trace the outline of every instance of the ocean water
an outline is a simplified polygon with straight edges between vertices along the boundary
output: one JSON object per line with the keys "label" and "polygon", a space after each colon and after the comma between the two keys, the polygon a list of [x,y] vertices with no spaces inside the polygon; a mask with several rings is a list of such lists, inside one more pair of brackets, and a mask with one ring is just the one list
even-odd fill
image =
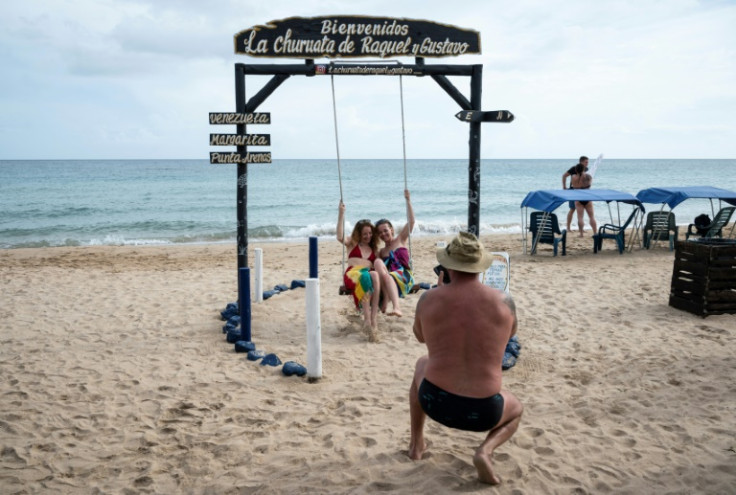
{"label": "ocean water", "polygon": [[[0,248],[76,245],[127,245],[234,242],[236,238],[236,165],[213,165],[205,160],[74,160],[0,161]],[[405,224],[403,160],[341,160],[339,181],[337,160],[306,159],[302,160],[276,160],[271,164],[251,164],[248,169],[248,221],[249,241],[272,240],[303,240],[312,235],[334,237],[340,191],[346,204],[347,229],[360,218],[390,218],[396,227]],[[576,160],[483,160],[481,166],[481,234],[497,232],[521,232],[521,202],[530,190],[561,188],[561,176]],[[414,235],[454,233],[467,227],[468,160],[407,160],[406,174],[417,221]],[[604,159],[596,174],[594,187],[621,190],[634,194],[647,187],[710,185],[736,191],[736,160],[632,160]],[[709,200],[689,200],[674,209],[678,224],[687,225],[698,213],[712,214]],[[596,215],[599,225],[610,220],[606,204],[596,204]],[[567,211],[565,205],[556,211],[562,221]],[[628,215],[630,206],[623,205],[621,215]]]}

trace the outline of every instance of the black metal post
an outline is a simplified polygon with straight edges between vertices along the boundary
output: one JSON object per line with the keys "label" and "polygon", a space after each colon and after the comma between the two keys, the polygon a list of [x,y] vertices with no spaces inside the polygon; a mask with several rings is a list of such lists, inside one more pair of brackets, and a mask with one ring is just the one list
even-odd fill
{"label": "black metal post", "polygon": [[444,89],[447,94],[464,110],[471,110],[471,103],[460,92],[444,75],[431,75],[432,79],[436,81],[441,88]]}
{"label": "black metal post", "polygon": [[[471,122],[469,125],[470,130],[469,143],[469,175],[468,198],[468,232],[479,235],[480,229],[480,176],[481,122]],[[482,81],[482,65],[474,65],[471,77],[471,95],[470,102],[472,110],[481,111]]]}
{"label": "black metal post", "polygon": [[291,76],[287,74],[275,74],[259,92],[248,100],[245,111],[249,113],[253,112],[285,81]]}
{"label": "black metal post", "polygon": [[[248,249],[247,218],[247,163],[238,163],[237,168],[237,188],[236,192],[237,202],[237,249],[238,267],[239,269],[248,267],[248,262],[247,255]],[[239,64],[235,64],[235,91],[236,113],[246,113],[245,74],[244,67]],[[237,124],[237,134],[242,135],[247,133],[246,124]],[[237,146],[237,152],[244,156],[247,152],[247,146]],[[239,300],[243,300],[242,295],[239,294]]]}

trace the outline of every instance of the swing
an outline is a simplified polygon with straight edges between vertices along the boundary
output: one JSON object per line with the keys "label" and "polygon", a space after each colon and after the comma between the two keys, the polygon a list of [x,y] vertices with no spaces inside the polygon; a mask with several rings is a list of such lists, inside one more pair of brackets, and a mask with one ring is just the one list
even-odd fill
{"label": "swing", "polygon": [[[341,168],[341,161],[339,145],[338,126],[336,108],[336,99],[335,95],[334,74],[330,74],[333,109],[333,114],[335,137],[336,152],[338,169],[338,176],[340,192],[340,201],[344,204]],[[405,128],[403,89],[403,76],[399,74],[400,90],[400,100],[401,116],[402,138],[403,164],[404,189],[408,189],[407,182],[407,174]],[[343,216],[343,229],[342,256],[341,273],[345,274],[346,254],[346,247],[344,242],[345,230],[345,220]],[[411,239],[411,232],[409,232],[408,243],[410,265],[413,269]],[[339,295],[351,295],[352,291],[346,288],[344,284],[340,284]],[[409,222],[409,213],[407,204],[407,222]]]}

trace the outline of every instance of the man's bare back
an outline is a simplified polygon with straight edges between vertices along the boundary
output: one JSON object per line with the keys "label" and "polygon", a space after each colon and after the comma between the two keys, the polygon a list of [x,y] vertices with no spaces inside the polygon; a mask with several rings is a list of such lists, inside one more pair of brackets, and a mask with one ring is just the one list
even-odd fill
{"label": "man's bare back", "polygon": [[416,309],[415,332],[427,346],[429,358],[425,374],[431,382],[450,392],[467,397],[488,397],[499,392],[501,388],[501,366],[506,344],[512,335],[513,316],[509,307],[504,302],[504,294],[481,283],[477,276],[466,277],[457,273],[453,282],[424,293]]}

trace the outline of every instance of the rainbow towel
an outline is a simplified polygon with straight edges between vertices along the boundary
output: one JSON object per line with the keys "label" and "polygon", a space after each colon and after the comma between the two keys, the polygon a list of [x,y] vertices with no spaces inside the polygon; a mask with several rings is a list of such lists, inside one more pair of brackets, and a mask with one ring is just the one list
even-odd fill
{"label": "rainbow towel", "polygon": [[409,265],[408,254],[408,250],[402,247],[390,252],[388,257],[385,260],[385,264],[390,274],[394,279],[397,285],[400,297],[404,297],[411,289],[415,283],[412,272],[407,266]]}
{"label": "rainbow towel", "polygon": [[410,291],[414,284],[414,279],[411,271],[403,267],[399,269],[390,272],[390,274],[394,279],[398,287],[400,297],[404,297]]}
{"label": "rainbow towel", "polygon": [[348,291],[352,291],[353,299],[355,303],[356,307],[360,308],[360,303],[367,294],[373,293],[373,289],[372,280],[370,274],[370,269],[367,267],[349,267],[344,274],[344,280],[345,286]]}

